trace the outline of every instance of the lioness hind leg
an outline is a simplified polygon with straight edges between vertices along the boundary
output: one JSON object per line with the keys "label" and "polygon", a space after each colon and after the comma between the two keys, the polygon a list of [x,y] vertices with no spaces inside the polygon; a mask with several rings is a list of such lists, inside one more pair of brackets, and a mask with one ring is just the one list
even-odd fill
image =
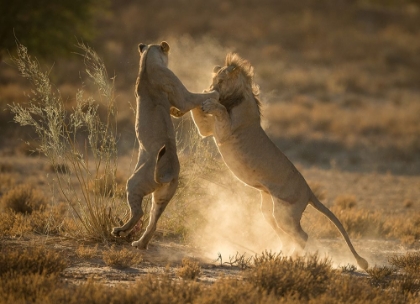
{"label": "lioness hind leg", "polygon": [[178,179],[176,178],[170,183],[164,184],[153,193],[152,206],[150,212],[150,218],[149,223],[144,233],[139,240],[132,243],[132,246],[136,247],[140,249],[146,249],[153,235],[156,230],[158,220],[162,214],[171,199],[175,193],[178,185]]}
{"label": "lioness hind leg", "polygon": [[273,201],[271,195],[261,190],[261,211],[265,219],[273,229],[276,233],[280,239],[282,243],[282,249],[283,253],[287,254],[292,251],[291,244],[293,242],[288,234],[287,234],[277,225],[276,220],[274,216]]}
{"label": "lioness hind leg", "polygon": [[300,223],[303,211],[300,206],[304,205],[298,202],[292,203],[286,202],[278,198],[273,197],[274,205],[274,214],[275,220],[278,226],[286,233],[291,237],[297,247],[296,248],[297,253],[302,253],[304,250],[308,237],[308,236],[303,230]]}
{"label": "lioness hind leg", "polygon": [[[143,166],[136,171],[129,179],[127,183],[127,202],[129,206],[130,210],[130,219],[121,227],[117,227],[113,228],[111,234],[116,237],[124,237],[128,235],[138,222],[144,214],[142,208],[142,203],[143,197],[152,192],[154,188],[157,184],[153,181],[153,176],[148,177],[146,173],[145,167]],[[147,182],[147,180],[151,180],[151,182]]]}

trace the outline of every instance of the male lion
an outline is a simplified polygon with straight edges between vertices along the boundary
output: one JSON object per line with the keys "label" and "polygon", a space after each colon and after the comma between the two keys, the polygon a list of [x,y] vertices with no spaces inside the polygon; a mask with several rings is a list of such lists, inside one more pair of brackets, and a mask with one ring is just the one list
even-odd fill
{"label": "male lion", "polygon": [[188,111],[195,107],[199,106],[208,98],[218,98],[220,94],[216,91],[198,94],[190,93],[172,71],[168,69],[168,58],[169,46],[165,41],[158,45],[151,45],[139,44],[140,60],[139,74],[137,79],[135,92],[137,104],[135,130],[139,145],[139,154],[134,174],[130,177],[127,183],[127,199],[131,214],[130,218],[126,224],[121,227],[113,228],[112,235],[117,236],[127,236],[143,215],[142,200],[144,196],[153,193],[153,198],[149,223],[144,233],[139,240],[132,243],[131,245],[145,250],[156,229],[157,221],[177,189],[180,166],[177,155],[174,129],[170,115]]}
{"label": "male lion", "polygon": [[226,164],[238,179],[261,192],[261,210],[265,218],[281,239],[293,241],[297,246],[298,251],[302,251],[305,246],[308,236],[302,229],[300,223],[303,211],[309,203],[331,220],[341,233],[361,268],[365,270],[369,267],[367,261],[357,254],[343,226],[333,213],[318,200],[302,176],[291,162],[275,145],[266,134],[260,124],[260,102],[258,98],[259,90],[253,81],[253,69],[249,62],[242,59],[236,54],[227,54],[225,67],[215,67],[213,81],[210,89],[218,91],[220,95],[219,102],[213,99],[205,101],[200,108],[192,109],[192,116],[201,136],[213,136],[219,150]]}

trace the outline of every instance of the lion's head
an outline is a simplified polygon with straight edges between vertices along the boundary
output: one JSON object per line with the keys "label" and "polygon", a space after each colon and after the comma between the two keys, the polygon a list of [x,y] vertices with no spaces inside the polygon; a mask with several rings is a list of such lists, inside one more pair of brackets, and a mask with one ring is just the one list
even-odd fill
{"label": "lion's head", "polygon": [[253,68],[249,62],[243,59],[236,53],[227,54],[224,67],[216,66],[213,71],[214,72],[213,77],[212,85],[210,86],[210,90],[215,90],[219,92],[220,96],[220,103],[224,105],[227,109],[229,111],[243,101],[246,95],[251,95],[260,109],[261,104],[258,97],[259,93],[259,87],[254,83],[253,79],[254,75]]}

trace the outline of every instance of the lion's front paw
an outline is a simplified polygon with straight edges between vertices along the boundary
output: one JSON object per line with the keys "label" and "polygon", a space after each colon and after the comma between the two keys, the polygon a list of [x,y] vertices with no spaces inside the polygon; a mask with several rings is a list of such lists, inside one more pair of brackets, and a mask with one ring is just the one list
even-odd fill
{"label": "lion's front paw", "polygon": [[204,113],[208,114],[212,114],[219,108],[220,104],[214,99],[206,99],[202,104],[201,108]]}

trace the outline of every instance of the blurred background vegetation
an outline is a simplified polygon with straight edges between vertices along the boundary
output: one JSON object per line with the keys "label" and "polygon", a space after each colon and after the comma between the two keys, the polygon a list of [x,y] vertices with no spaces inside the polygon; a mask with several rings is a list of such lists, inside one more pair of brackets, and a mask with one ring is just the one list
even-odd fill
{"label": "blurred background vegetation", "polygon": [[[84,69],[76,44],[82,41],[91,46],[103,59],[110,75],[114,75],[119,105],[120,152],[125,153],[133,148],[134,132],[134,115],[130,105],[134,100],[133,89],[138,70],[137,43],[156,43],[166,39],[173,47],[182,37],[198,44],[207,41],[209,49],[216,46],[224,54],[228,50],[237,52],[253,64],[256,74],[256,82],[260,85],[265,106],[264,117],[267,131],[279,147],[293,160],[309,166],[340,167],[346,170],[375,170],[406,174],[420,174],[420,124],[418,118],[420,111],[420,0],[338,0],[311,0],[291,1],[283,0],[209,1],[191,0],[127,1],[67,0],[10,1],[0,0],[0,153],[4,155],[28,152],[19,139],[30,142],[31,133],[15,125],[7,105],[14,102],[25,103],[25,92],[31,90],[10,61],[15,51],[15,39],[29,48],[29,53],[36,56],[45,68],[70,108],[74,102],[76,90],[81,85],[89,87],[81,80]],[[178,68],[176,72],[189,89],[201,92],[210,82],[210,70],[203,72],[209,81],[200,87],[186,76],[189,72]],[[184,58],[177,56],[178,66],[189,62],[189,44],[182,44]],[[217,64],[222,64],[225,58],[217,51]]]}

